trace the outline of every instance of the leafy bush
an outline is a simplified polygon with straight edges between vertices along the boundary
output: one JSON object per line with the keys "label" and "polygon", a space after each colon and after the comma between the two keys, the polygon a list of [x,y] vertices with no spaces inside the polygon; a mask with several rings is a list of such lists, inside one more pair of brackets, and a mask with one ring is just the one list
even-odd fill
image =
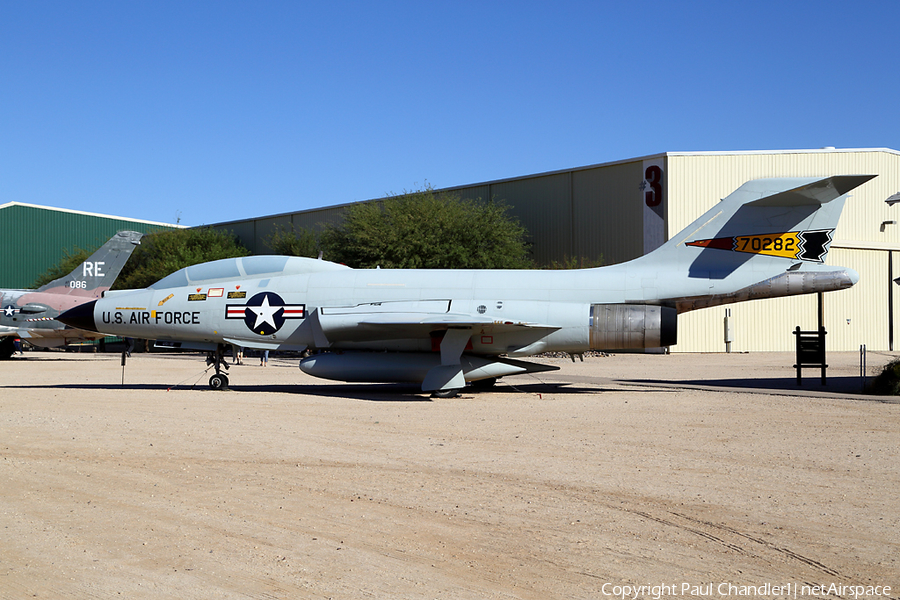
{"label": "leafy bush", "polygon": [[155,231],[142,237],[141,243],[126,263],[121,274],[114,285],[113,289],[132,289],[143,288],[182,268],[205,262],[226,258],[247,256],[250,252],[239,243],[233,234],[206,227],[198,228]]}
{"label": "leafy bush", "polygon": [[508,207],[502,203],[463,199],[454,193],[437,193],[430,187],[389,197],[380,202],[360,203],[348,206],[341,225],[327,225],[320,238],[326,259],[357,268],[486,269],[507,269],[528,268],[532,266],[528,245],[525,240],[526,230],[517,220],[507,215]]}
{"label": "leafy bush", "polygon": [[295,228],[292,224],[290,227],[278,226],[272,234],[265,239],[265,244],[271,249],[274,254],[281,255],[317,258],[320,248],[318,236],[313,232],[304,228]]}
{"label": "leafy bush", "polygon": [[869,392],[874,394],[883,395],[896,395],[900,394],[900,359],[895,359],[887,364],[871,383],[869,387]]}
{"label": "leafy bush", "polygon": [[564,270],[583,269],[600,267],[604,265],[604,261],[602,255],[595,259],[589,259],[583,256],[579,258],[566,256],[560,261],[554,260],[542,267],[548,270]]}

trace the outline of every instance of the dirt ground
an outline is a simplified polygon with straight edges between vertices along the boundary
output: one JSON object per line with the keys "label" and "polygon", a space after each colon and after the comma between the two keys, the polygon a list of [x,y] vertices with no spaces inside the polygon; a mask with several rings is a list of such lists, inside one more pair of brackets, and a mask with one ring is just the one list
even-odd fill
{"label": "dirt ground", "polygon": [[[199,355],[134,355],[123,369],[118,355],[31,352],[0,365],[0,598],[323,598],[572,599],[690,597],[900,598],[900,404],[845,394],[860,389],[858,354],[832,353],[827,387],[811,371],[797,387],[790,354],[618,355],[584,360],[540,359],[562,367],[558,372],[504,379],[490,391],[433,401],[409,386],[329,383],[302,374],[295,359],[273,358],[265,369],[253,358],[231,368],[231,391],[206,390],[205,364]],[[890,356],[869,354],[870,374]]]}

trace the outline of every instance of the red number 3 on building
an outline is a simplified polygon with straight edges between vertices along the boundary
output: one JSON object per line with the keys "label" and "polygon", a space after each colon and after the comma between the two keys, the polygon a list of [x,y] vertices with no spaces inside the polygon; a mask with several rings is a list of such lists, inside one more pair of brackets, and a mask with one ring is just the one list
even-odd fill
{"label": "red number 3 on building", "polygon": [[645,173],[645,178],[650,187],[645,192],[645,202],[648,207],[655,207],[660,205],[662,201],[662,169],[656,165],[651,165],[646,168]]}

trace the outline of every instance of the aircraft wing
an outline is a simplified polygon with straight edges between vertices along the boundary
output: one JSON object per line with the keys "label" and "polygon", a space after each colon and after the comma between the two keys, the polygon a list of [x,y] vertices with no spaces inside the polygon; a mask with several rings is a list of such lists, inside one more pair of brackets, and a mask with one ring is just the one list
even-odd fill
{"label": "aircraft wing", "polygon": [[35,346],[53,348],[76,342],[97,340],[106,337],[105,334],[67,327],[68,328],[22,328],[15,330],[15,334],[11,334],[4,331],[0,331],[0,336],[15,335]]}
{"label": "aircraft wing", "polygon": [[[317,347],[326,348],[333,342],[420,339],[425,340],[433,338],[438,342],[447,330],[469,330],[473,333],[488,333],[498,335],[504,333],[519,332],[522,346],[536,341],[555,331],[561,327],[523,322],[501,322],[465,314],[435,313],[385,313],[381,312],[344,314],[332,312],[325,307],[312,312],[309,319]],[[230,344],[264,350],[305,350],[306,344],[299,345],[286,341],[247,340],[227,336],[224,341]],[[187,344],[181,347],[201,348]]]}
{"label": "aircraft wing", "polygon": [[836,199],[873,178],[875,175],[846,175],[842,176],[834,176],[818,180],[792,189],[776,193],[748,203],[754,206],[777,206],[786,207],[810,205],[821,205]]}
{"label": "aircraft wing", "polygon": [[428,338],[434,333],[451,329],[470,329],[474,331],[489,331],[493,333],[521,332],[534,339],[538,339],[559,329],[555,326],[537,323],[510,321],[500,321],[479,315],[449,312],[451,302],[447,300],[406,302],[386,302],[343,307],[319,307],[310,316],[317,344],[327,345],[334,341],[385,340]]}

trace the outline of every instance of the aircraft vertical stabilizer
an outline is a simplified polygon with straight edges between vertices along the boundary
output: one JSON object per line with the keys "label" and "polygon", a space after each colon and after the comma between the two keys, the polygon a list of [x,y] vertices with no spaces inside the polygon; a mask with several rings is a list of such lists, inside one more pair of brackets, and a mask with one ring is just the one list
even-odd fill
{"label": "aircraft vertical stabilizer", "polygon": [[99,297],[102,292],[110,288],[115,281],[136,246],[140,244],[140,240],[143,234],[135,231],[120,231],[69,274],[40,287],[35,291],[82,296]]}

